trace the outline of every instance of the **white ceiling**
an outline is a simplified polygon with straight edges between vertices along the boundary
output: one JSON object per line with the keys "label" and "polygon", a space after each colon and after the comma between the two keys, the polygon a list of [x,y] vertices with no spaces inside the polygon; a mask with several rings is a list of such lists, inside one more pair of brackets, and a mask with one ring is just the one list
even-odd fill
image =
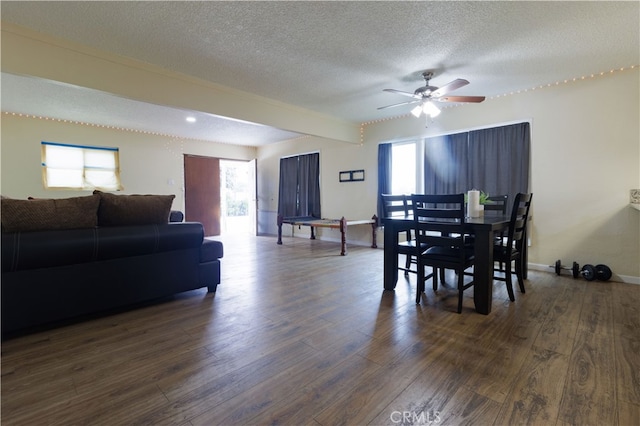
{"label": "white ceiling", "polygon": [[[35,2],[1,1],[2,22],[8,22],[229,87],[357,123],[408,114],[410,106],[380,110],[376,108],[405,101],[404,97],[381,90],[391,88],[412,92],[424,83],[420,74],[426,70],[436,71],[431,84],[439,87],[458,77],[472,83],[456,91],[454,95],[483,95],[489,98],[574,78],[640,64],[640,3],[636,1],[612,2],[529,2],[511,1],[497,2],[311,1],[289,2],[210,1],[114,2]],[[184,116],[195,112],[150,105],[83,88],[12,75],[2,74],[2,110],[40,115],[213,141],[257,146],[295,137],[294,132],[198,113],[195,125],[184,126]]]}

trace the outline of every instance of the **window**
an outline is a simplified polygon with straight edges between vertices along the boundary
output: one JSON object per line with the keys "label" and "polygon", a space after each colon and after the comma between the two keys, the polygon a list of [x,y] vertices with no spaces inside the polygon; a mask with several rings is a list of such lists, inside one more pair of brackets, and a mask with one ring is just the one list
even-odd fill
{"label": "window", "polygon": [[417,180],[416,169],[416,143],[410,143],[392,144],[391,194],[409,194],[416,193],[416,184]]}
{"label": "window", "polygon": [[119,148],[82,146],[48,142],[42,142],[41,146],[42,152],[42,170],[44,187],[50,189],[71,189],[90,190],[95,189],[112,191],[121,189],[119,165]]}

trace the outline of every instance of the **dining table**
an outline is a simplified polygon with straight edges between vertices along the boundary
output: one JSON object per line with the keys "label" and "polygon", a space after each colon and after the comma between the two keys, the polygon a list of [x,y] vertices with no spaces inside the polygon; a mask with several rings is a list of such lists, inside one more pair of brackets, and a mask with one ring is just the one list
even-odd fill
{"label": "dining table", "polygon": [[[477,312],[487,315],[491,312],[493,287],[494,259],[493,261],[494,236],[509,227],[510,217],[501,215],[487,215],[476,218],[465,218],[465,232],[474,235],[474,243],[475,259],[473,271],[475,308]],[[398,277],[398,254],[397,249],[399,232],[405,231],[415,228],[413,216],[396,216],[382,219],[384,227],[384,290],[394,291]]]}

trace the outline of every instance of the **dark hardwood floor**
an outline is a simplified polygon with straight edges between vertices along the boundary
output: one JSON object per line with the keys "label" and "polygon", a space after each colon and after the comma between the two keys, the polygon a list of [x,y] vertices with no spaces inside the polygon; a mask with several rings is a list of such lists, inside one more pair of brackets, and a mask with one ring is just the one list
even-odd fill
{"label": "dark hardwood floor", "polygon": [[415,275],[406,280],[401,273],[396,292],[382,291],[382,250],[350,246],[348,256],[339,256],[339,243],[286,237],[282,246],[276,245],[276,237],[226,237],[221,283],[215,296],[203,290],[186,293],[165,302],[3,341],[2,346],[1,420],[3,425],[166,425],[267,425],[467,424],[480,425],[640,425],[640,285],[595,282],[531,270],[524,295],[516,291],[516,302],[510,303],[503,283],[495,283],[493,311],[488,317],[473,312],[473,290],[466,291],[463,312],[455,313],[457,301],[454,291],[428,289],[421,305],[414,304]]}

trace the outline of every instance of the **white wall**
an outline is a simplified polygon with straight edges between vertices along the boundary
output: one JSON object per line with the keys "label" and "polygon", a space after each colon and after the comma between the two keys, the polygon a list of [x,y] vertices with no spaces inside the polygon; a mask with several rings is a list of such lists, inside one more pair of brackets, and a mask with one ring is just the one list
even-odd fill
{"label": "white wall", "polygon": [[1,134],[1,177],[0,181],[2,195],[17,198],[35,197],[58,198],[87,195],[89,191],[65,191],[44,189],[42,181],[41,152],[41,142],[46,141],[84,145],[118,147],[120,152],[121,177],[124,188],[123,193],[132,194],[172,194],[176,195],[172,208],[184,211],[184,188],[183,155],[189,154],[240,160],[250,160],[256,157],[256,148],[179,139],[118,130],[3,114]]}
{"label": "white wall", "polygon": [[[560,259],[566,264],[576,261],[582,265],[604,263],[611,267],[617,280],[640,283],[640,212],[629,207],[629,190],[640,187],[640,95],[639,72],[637,68],[486,100],[483,104],[448,107],[425,129],[423,121],[409,116],[364,125],[363,145],[359,146],[313,138],[258,149],[260,183],[258,189],[262,213],[273,215],[263,232],[273,233],[277,206],[278,159],[283,156],[318,150],[321,154],[322,192],[323,215],[329,217],[365,218],[375,212],[377,183],[377,145],[382,142],[415,138],[523,121],[531,121],[531,190],[534,194],[532,216],[530,262],[534,268],[550,270],[547,266]],[[366,169],[366,181],[359,183],[337,183],[339,170]],[[350,242],[365,245],[370,243],[370,237],[363,231],[350,234]]]}

